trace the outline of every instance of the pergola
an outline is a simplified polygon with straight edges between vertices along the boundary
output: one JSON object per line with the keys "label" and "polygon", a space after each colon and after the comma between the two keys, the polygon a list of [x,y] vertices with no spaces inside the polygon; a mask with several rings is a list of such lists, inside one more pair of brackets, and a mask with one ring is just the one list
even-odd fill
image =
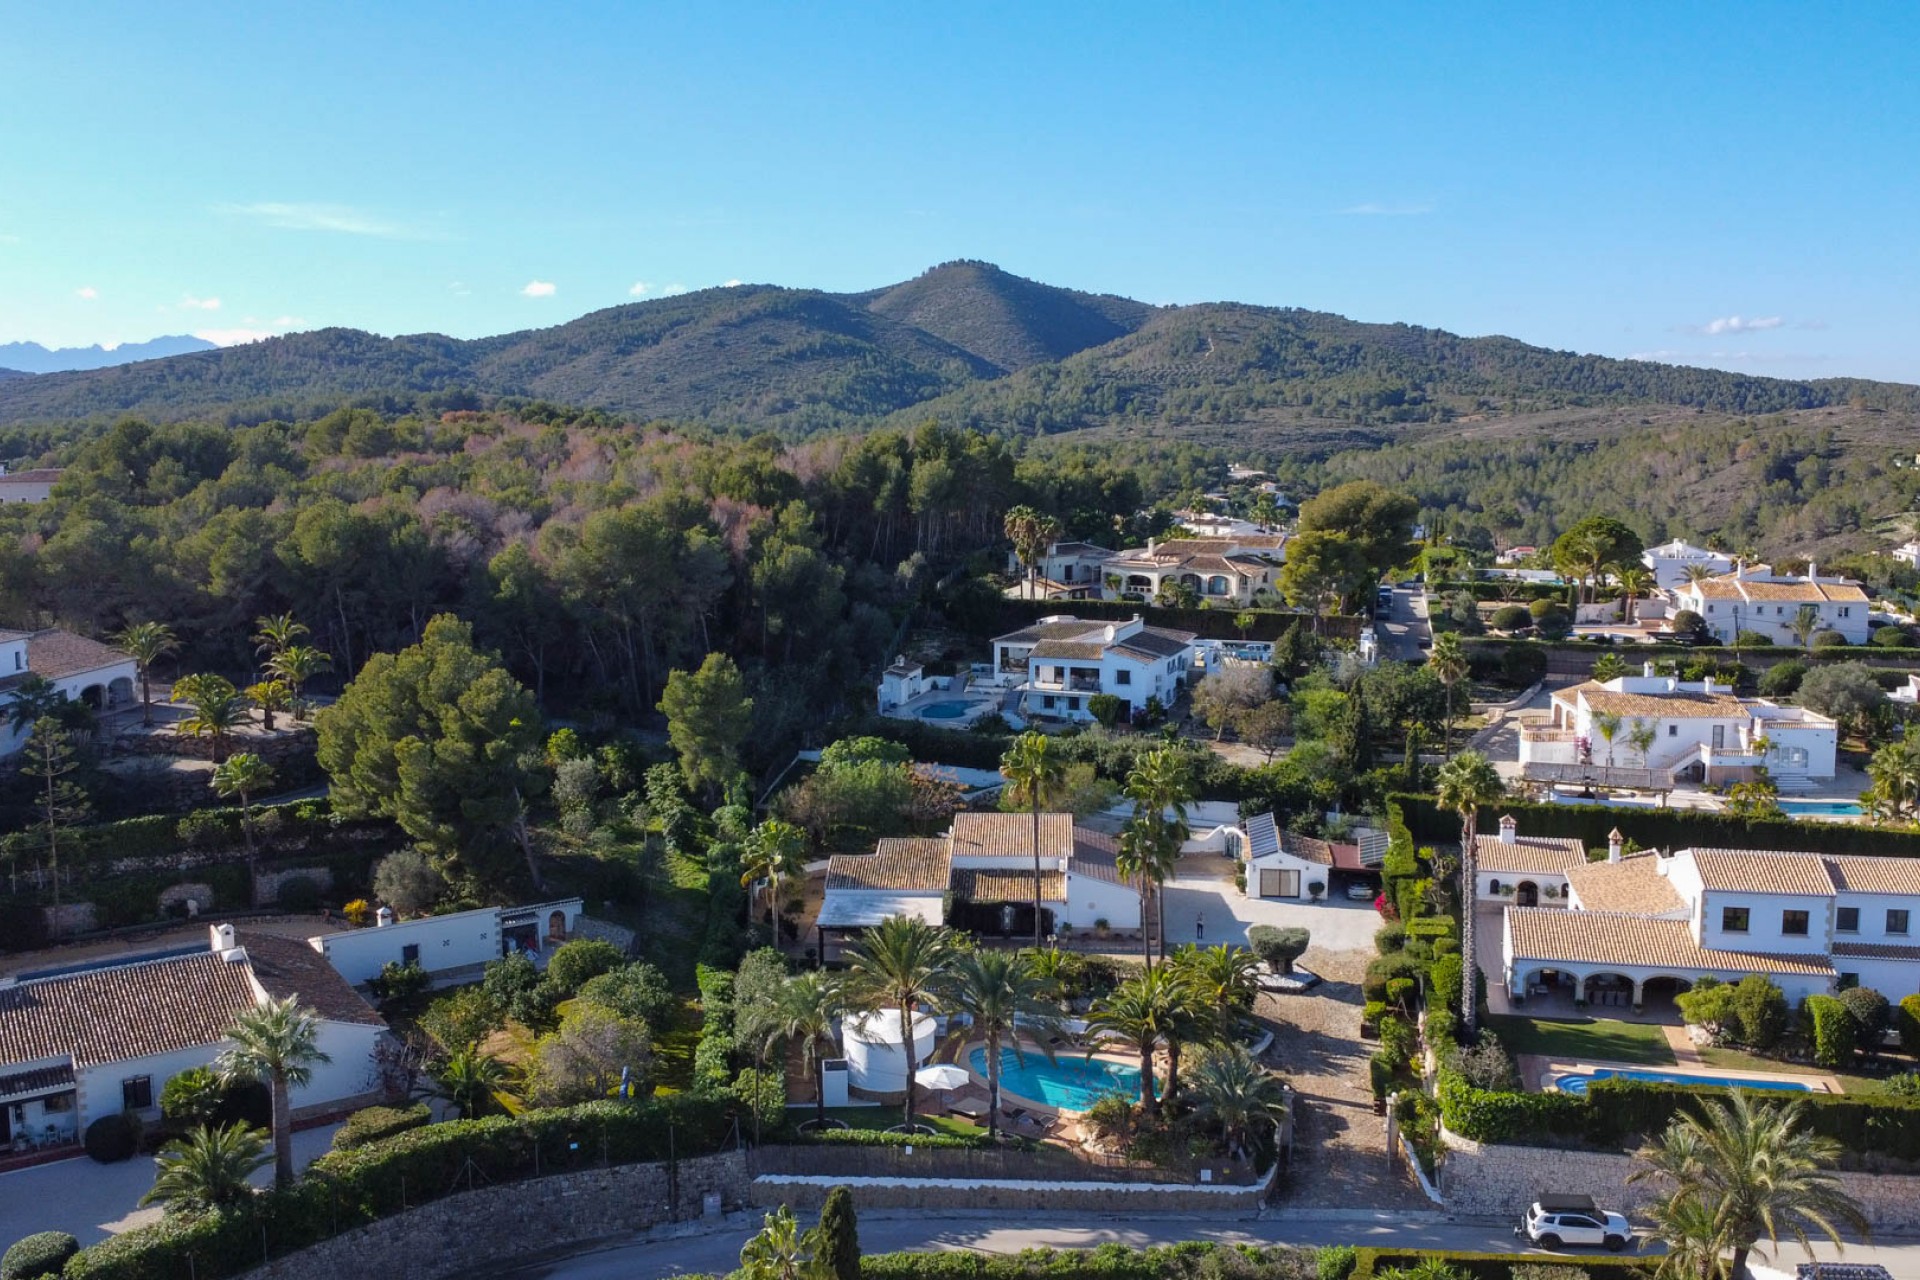
{"label": "pergola", "polygon": [[1662,770],[1597,765],[1531,762],[1522,766],[1522,781],[1531,790],[1549,792],[1556,786],[1578,785],[1584,789],[1627,790],[1658,794],[1663,807],[1674,786],[1670,773]]}

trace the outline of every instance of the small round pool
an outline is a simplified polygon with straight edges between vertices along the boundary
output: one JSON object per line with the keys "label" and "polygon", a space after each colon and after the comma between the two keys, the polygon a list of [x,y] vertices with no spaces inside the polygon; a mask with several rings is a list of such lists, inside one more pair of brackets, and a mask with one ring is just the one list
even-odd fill
{"label": "small round pool", "polygon": [[1553,1080],[1554,1087],[1560,1092],[1577,1095],[1586,1095],[1590,1082],[1606,1079],[1617,1079],[1656,1083],[1713,1086],[1787,1092],[1809,1092],[1813,1089],[1808,1083],[1786,1079],[1731,1077],[1677,1072],[1597,1069],[1592,1071],[1561,1074]]}
{"label": "small round pool", "polygon": [[916,713],[922,718],[933,720],[950,720],[962,718],[972,709],[983,704],[980,699],[952,699],[929,703],[919,708]]}
{"label": "small round pool", "polygon": [[[1039,1050],[1029,1049],[1024,1052],[1024,1065],[1012,1047],[1002,1047],[1000,1054],[1002,1091],[1063,1110],[1085,1112],[1100,1098],[1117,1092],[1137,1101],[1141,1089],[1138,1068],[1100,1058],[1087,1058],[1071,1051],[1058,1054],[1052,1063]],[[971,1069],[984,1080],[986,1076],[986,1047],[975,1046],[968,1057]]]}

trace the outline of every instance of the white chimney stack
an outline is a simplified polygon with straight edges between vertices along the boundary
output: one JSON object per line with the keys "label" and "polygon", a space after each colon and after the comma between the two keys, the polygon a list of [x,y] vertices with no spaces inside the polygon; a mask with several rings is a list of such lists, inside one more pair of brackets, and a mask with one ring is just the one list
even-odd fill
{"label": "white chimney stack", "polygon": [[1703,675],[1702,684],[1704,694],[1711,695],[1715,692],[1715,687],[1713,677],[1709,674]]}
{"label": "white chimney stack", "polygon": [[1517,820],[1509,814],[1502,817],[1499,824],[1499,839],[1502,844],[1512,845],[1517,843]]}
{"label": "white chimney stack", "polygon": [[1643,676],[1647,678],[1651,678],[1655,676],[1655,665],[1653,661],[1649,660],[1643,663]]}
{"label": "white chimney stack", "polygon": [[1608,835],[1608,863],[1619,863],[1622,857],[1624,838],[1617,826]]}
{"label": "white chimney stack", "polygon": [[390,927],[396,922],[396,915],[390,907],[382,906],[376,911],[376,927]]}
{"label": "white chimney stack", "polygon": [[236,944],[234,928],[231,924],[221,923],[210,926],[210,940],[211,948],[215,953],[224,954],[233,950]]}

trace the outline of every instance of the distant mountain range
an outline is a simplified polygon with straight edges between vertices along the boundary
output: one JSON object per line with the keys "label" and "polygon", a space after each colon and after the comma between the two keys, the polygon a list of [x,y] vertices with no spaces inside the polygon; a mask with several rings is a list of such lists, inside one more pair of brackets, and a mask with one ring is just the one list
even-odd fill
{"label": "distant mountain range", "polygon": [[217,349],[215,343],[190,335],[169,335],[138,343],[126,343],[110,348],[98,346],[51,349],[34,342],[0,343],[0,377],[6,372],[30,374],[95,370],[137,362]]}
{"label": "distant mountain range", "polygon": [[[1039,284],[979,261],[943,264],[905,283],[854,295],[756,285],[722,288],[601,310],[560,326],[468,341],[430,334],[385,338],[351,329],[329,329],[89,371],[49,373],[0,382],[0,424],[137,415],[159,420],[205,417],[234,422],[304,415],[345,402],[451,408],[480,397],[519,396],[607,409],[637,419],[689,420],[799,433],[845,426],[930,420],[1027,433],[1131,423],[1273,423],[1308,418],[1385,425],[1588,405],[1656,404],[1758,414],[1854,402],[1876,408],[1920,411],[1920,387],[1846,379],[1791,381],[1546,350],[1503,337],[1466,338],[1405,324],[1364,324],[1326,313],[1225,303],[1166,307]],[[27,367],[1,346],[0,367]]]}

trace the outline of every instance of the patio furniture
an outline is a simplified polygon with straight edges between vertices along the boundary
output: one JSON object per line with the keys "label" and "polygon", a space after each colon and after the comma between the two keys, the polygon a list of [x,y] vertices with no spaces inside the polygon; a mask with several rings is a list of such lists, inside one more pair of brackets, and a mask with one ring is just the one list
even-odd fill
{"label": "patio furniture", "polygon": [[972,1098],[961,1098],[947,1102],[946,1109],[948,1113],[973,1121],[984,1121],[990,1112],[986,1101]]}

